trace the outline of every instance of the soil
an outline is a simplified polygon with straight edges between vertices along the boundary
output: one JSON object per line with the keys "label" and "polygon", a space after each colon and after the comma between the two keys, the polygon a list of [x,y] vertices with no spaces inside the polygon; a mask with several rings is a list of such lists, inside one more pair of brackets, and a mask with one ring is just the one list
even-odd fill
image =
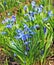
{"label": "soil", "polygon": [[12,57],[8,57],[2,50],[2,48],[0,48],[0,65],[4,65],[4,64],[7,58],[8,62],[8,65],[19,65],[19,63],[15,62],[13,58]]}

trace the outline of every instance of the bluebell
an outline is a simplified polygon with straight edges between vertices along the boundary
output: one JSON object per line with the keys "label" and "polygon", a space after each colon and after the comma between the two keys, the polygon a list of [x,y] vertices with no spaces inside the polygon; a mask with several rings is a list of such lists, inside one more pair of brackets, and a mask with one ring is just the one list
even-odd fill
{"label": "bluebell", "polygon": [[44,27],[44,33],[46,33],[46,27]]}
{"label": "bluebell", "polygon": [[8,28],[12,28],[12,26],[13,25],[9,24],[4,27]]}

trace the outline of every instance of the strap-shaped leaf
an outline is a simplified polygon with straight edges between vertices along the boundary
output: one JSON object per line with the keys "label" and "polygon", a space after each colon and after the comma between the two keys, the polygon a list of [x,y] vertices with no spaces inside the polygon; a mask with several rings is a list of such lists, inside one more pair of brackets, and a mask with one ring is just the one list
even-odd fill
{"label": "strap-shaped leaf", "polygon": [[1,2],[0,3],[1,8],[2,6],[3,11],[5,11],[5,8]]}
{"label": "strap-shaped leaf", "polygon": [[53,36],[51,34],[51,38],[50,36],[48,36],[46,45],[45,49],[44,54],[42,57],[41,61],[42,63],[45,58],[46,58],[47,52],[49,48],[52,43]]}

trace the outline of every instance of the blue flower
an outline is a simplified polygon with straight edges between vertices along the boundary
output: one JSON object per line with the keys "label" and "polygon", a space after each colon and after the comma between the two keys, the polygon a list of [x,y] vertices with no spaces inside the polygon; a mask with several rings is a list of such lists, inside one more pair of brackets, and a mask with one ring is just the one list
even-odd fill
{"label": "blue flower", "polygon": [[44,22],[48,20],[48,17],[47,17],[43,19]]}
{"label": "blue flower", "polygon": [[34,12],[30,11],[29,10],[29,15],[33,17],[34,17]]}
{"label": "blue flower", "polygon": [[30,49],[27,45],[26,47],[26,51],[29,51]]}
{"label": "blue flower", "polygon": [[28,7],[27,6],[26,4],[24,7],[25,12],[26,11]]}
{"label": "blue flower", "polygon": [[5,22],[9,22],[10,20],[10,18],[7,18],[6,17]]}
{"label": "blue flower", "polygon": [[40,5],[40,8],[43,8],[43,5]]}
{"label": "blue flower", "polygon": [[14,37],[17,39],[23,38],[22,37],[22,36],[24,33],[24,31],[20,30],[16,30],[17,36]]}
{"label": "blue flower", "polygon": [[17,34],[20,36],[24,35],[24,31],[21,31],[21,32]]}
{"label": "blue flower", "polygon": [[48,11],[48,15],[50,18],[53,14],[52,11]]}
{"label": "blue flower", "polygon": [[22,40],[25,41],[27,40],[26,35],[24,33],[21,37]]}
{"label": "blue flower", "polygon": [[16,16],[12,15],[11,21],[15,22],[16,20]]}
{"label": "blue flower", "polygon": [[44,33],[46,33],[46,27],[44,27]]}
{"label": "blue flower", "polygon": [[16,36],[14,37],[17,39],[23,39],[21,40],[26,41],[27,39],[25,34],[23,33],[24,34],[20,33]]}
{"label": "blue flower", "polygon": [[8,28],[12,28],[12,26],[13,25],[9,24],[4,27]]}
{"label": "blue flower", "polygon": [[30,38],[30,35],[28,34],[22,34],[21,38],[24,42],[25,41],[29,38]]}
{"label": "blue flower", "polygon": [[16,18],[16,16],[14,15],[12,15],[12,18]]}
{"label": "blue flower", "polygon": [[28,32],[30,30],[28,26],[25,24],[24,25],[24,32]]}
{"label": "blue flower", "polygon": [[35,6],[35,1],[33,1],[31,2],[32,8]]}
{"label": "blue flower", "polygon": [[35,26],[34,24],[34,29],[39,29],[40,27],[40,25],[36,24]]}
{"label": "blue flower", "polygon": [[14,37],[17,39],[22,39],[22,41],[26,41],[27,39],[31,37],[29,34],[20,33],[16,36]]}
{"label": "blue flower", "polygon": [[38,9],[38,13],[41,13],[42,12],[42,8],[40,6]]}
{"label": "blue flower", "polygon": [[26,45],[28,45],[30,43],[26,41],[26,42],[23,43]]}
{"label": "blue flower", "polygon": [[2,36],[3,35],[7,34],[7,32],[1,32]]}
{"label": "blue flower", "polygon": [[28,32],[29,30],[29,28],[24,28],[24,32]]}
{"label": "blue flower", "polygon": [[25,34],[27,39],[32,37],[30,35],[30,34]]}
{"label": "blue flower", "polygon": [[34,15],[35,14],[37,13],[30,11],[29,12],[29,19],[30,21],[34,21],[35,20]]}
{"label": "blue flower", "polygon": [[24,28],[28,28],[29,27],[25,24],[23,24],[24,26]]}
{"label": "blue flower", "polygon": [[23,31],[19,29],[17,30],[16,31],[17,34],[22,32]]}
{"label": "blue flower", "polygon": [[25,41],[24,44],[27,45],[32,41]]}
{"label": "blue flower", "polygon": [[16,54],[14,52],[14,57],[16,57]]}

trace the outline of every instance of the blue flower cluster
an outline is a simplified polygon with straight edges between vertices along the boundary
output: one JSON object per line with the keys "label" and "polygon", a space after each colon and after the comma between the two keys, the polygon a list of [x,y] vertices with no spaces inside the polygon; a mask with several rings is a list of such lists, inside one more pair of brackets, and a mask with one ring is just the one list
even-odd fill
{"label": "blue flower cluster", "polygon": [[18,35],[14,37],[17,39],[22,39],[24,41],[29,40],[27,39],[32,37],[30,36],[34,34],[33,33],[31,29],[25,24],[22,26],[24,26],[24,30],[19,30],[21,29],[16,30],[17,34]]}
{"label": "blue flower cluster", "polygon": [[[36,35],[37,32],[36,31],[40,30],[41,26],[40,26],[40,22],[39,21],[42,21],[41,25],[44,23],[45,24],[44,22],[48,21],[51,16],[53,16],[53,14],[52,11],[48,11],[47,13],[45,13],[46,14],[46,17],[41,18],[41,15],[43,11],[44,10],[43,5],[40,5],[38,6],[36,5],[35,1],[33,1],[31,2],[32,10],[25,11],[28,9],[28,6],[26,4],[23,9],[24,9],[25,12],[24,17],[23,19],[29,22],[25,22],[24,21],[21,23],[21,19],[20,22],[21,24],[20,23],[18,28],[15,28],[15,31],[13,27],[14,33],[16,33],[16,34],[13,34],[14,36],[13,36],[16,40],[21,40],[22,41],[25,48],[24,54],[27,56],[30,49],[30,46],[29,45],[31,43],[31,40],[30,40],[31,38]],[[15,15],[12,15],[12,17],[11,18],[7,18],[2,21],[2,24],[5,24],[5,30],[7,27],[8,29],[12,29],[12,28],[14,24],[17,24],[18,25],[18,20],[17,23],[15,23],[16,22],[16,16]],[[43,26],[43,28],[42,28],[44,32],[44,36],[46,34],[47,28],[46,26]],[[3,32],[1,32],[2,35],[5,35],[7,33],[3,31]],[[42,49],[41,54],[43,54],[44,52]],[[16,54],[14,53],[14,56],[16,56]],[[40,20],[38,20],[39,18],[38,17],[40,17]],[[6,3],[3,4],[6,5]],[[12,46],[14,43],[12,43]],[[20,25],[22,25],[22,27]],[[27,25],[27,24],[29,24]],[[41,32],[40,33],[41,34]],[[30,22],[29,21],[30,21]],[[11,36],[10,37],[11,37]]]}
{"label": "blue flower cluster", "polygon": [[[26,14],[23,15],[27,16],[30,21],[34,21],[36,18],[36,16],[34,15],[41,13],[43,9],[43,5],[37,6],[35,2],[36,1],[32,1],[31,3],[33,11],[32,9],[31,11],[29,10],[28,11]],[[24,10],[26,13],[25,9],[26,11],[28,8],[29,7],[25,5],[24,8]]]}
{"label": "blue flower cluster", "polygon": [[5,28],[12,28],[13,25],[16,21],[16,16],[14,15],[13,14],[11,18],[7,18],[2,21],[2,24],[6,24]]}
{"label": "blue flower cluster", "polygon": [[[28,8],[28,12],[24,11],[27,13],[23,15],[25,15],[26,17],[27,15],[28,20],[29,18],[28,22],[29,20],[32,21],[36,20],[36,14],[40,14],[44,12],[45,11],[44,6],[40,4],[39,6],[35,4],[37,3],[34,1],[33,1],[31,2],[32,10],[29,10],[28,6],[25,5],[24,8],[24,10],[27,10]],[[46,21],[50,18],[48,17],[51,17],[53,16],[53,12],[51,11],[47,11],[45,12],[46,16],[45,19],[44,17],[42,21]]]}
{"label": "blue flower cluster", "polygon": [[12,23],[16,22],[16,16],[14,15],[13,14],[11,18],[5,18],[2,22],[2,24],[8,23],[8,22]]}
{"label": "blue flower cluster", "polygon": [[[20,38],[23,42],[25,46],[25,54],[26,56],[28,52],[30,48],[29,49],[29,45],[31,41],[28,39],[32,38],[32,37],[35,33],[31,28],[31,26],[29,29],[28,25],[24,24],[23,25],[23,30],[21,29],[17,29],[16,32],[17,35],[15,37],[18,41]],[[34,28],[34,27],[33,26],[33,28]]]}

